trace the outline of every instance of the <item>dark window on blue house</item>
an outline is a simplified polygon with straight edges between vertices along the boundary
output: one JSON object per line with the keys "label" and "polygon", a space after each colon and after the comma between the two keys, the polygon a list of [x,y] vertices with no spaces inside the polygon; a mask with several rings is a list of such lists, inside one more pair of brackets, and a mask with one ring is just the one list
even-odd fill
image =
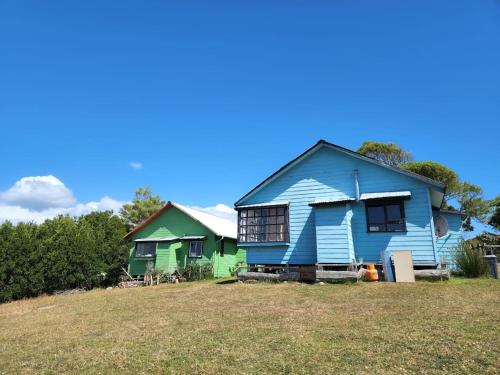
{"label": "dark window on blue house", "polygon": [[401,199],[400,201],[382,201],[366,202],[366,206],[367,228],[369,232],[402,232],[406,231],[406,227],[404,207],[404,203]]}
{"label": "dark window on blue house", "polygon": [[282,242],[289,241],[288,206],[275,206],[271,207],[258,207],[238,210],[238,242]]}

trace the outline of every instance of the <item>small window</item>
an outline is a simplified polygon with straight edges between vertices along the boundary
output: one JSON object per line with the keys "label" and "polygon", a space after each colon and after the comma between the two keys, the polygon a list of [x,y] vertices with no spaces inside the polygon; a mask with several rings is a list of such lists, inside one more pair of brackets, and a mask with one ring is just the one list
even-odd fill
{"label": "small window", "polygon": [[220,256],[223,257],[224,257],[225,249],[225,243],[224,239],[221,240],[220,249]]}
{"label": "small window", "polygon": [[198,258],[202,257],[203,245],[203,241],[191,241],[189,244],[189,251],[188,256],[194,258]]}
{"label": "small window", "polygon": [[157,243],[155,242],[136,242],[135,247],[135,253],[136,257],[154,257],[156,254],[156,248]]}
{"label": "small window", "polygon": [[406,227],[403,201],[382,202],[371,202],[366,204],[367,227],[369,232],[401,232],[406,231]]}

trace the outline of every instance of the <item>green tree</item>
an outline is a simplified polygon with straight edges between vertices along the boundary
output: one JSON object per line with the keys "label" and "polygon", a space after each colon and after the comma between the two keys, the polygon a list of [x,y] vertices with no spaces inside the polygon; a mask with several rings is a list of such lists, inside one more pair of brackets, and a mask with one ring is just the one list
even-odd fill
{"label": "green tree", "polygon": [[365,141],[357,151],[357,152],[369,157],[373,158],[381,162],[390,166],[398,167],[402,165],[411,161],[412,157],[411,153],[406,151],[399,146],[393,143],[386,143],[370,141]]}
{"label": "green tree", "polygon": [[472,218],[482,222],[486,222],[488,213],[490,209],[488,202],[483,199],[483,194],[482,189],[478,186],[465,181],[461,182],[457,173],[442,164],[430,161],[424,161],[422,162],[411,162],[401,166],[401,168],[435,180],[442,183],[446,186],[445,196],[443,206],[450,209],[456,209],[453,205],[454,201],[457,204],[460,211],[464,212],[466,216],[463,222],[463,228],[467,231],[475,230],[472,224]]}
{"label": "green tree", "polygon": [[0,291],[0,301],[4,301],[9,300],[35,296],[41,293],[45,289],[44,277],[38,257],[38,228],[36,224],[32,223],[20,223],[15,226],[8,222],[0,227]]}
{"label": "green tree", "polygon": [[84,227],[88,224],[93,234],[94,250],[97,254],[99,271],[102,277],[102,285],[112,285],[118,283],[122,272],[122,267],[126,267],[128,259],[128,247],[123,238],[127,232],[127,225],[121,218],[115,215],[109,210],[104,212],[95,212],[82,216],[78,220],[78,224]]}
{"label": "green tree", "polygon": [[398,145],[391,143],[385,143],[369,141],[365,141],[357,151],[362,154],[373,158],[391,166],[395,166],[429,178],[436,181],[440,182],[446,186],[445,196],[443,202],[443,207],[451,209],[456,209],[453,204],[457,205],[459,210],[465,213],[466,217],[463,223],[463,228],[469,231],[473,230],[472,219],[487,223],[499,230],[500,212],[500,197],[489,202],[484,200],[482,189],[478,186],[465,181],[461,182],[458,174],[449,168],[441,164],[431,161],[412,161],[411,154]]}
{"label": "green tree", "polygon": [[51,220],[47,220],[39,226],[40,236],[39,248],[43,265],[45,281],[45,291],[50,292],[80,287],[89,288],[99,285],[103,266],[98,256],[91,226],[87,222],[81,225],[74,219],[67,216],[59,216]]}
{"label": "green tree", "polygon": [[463,223],[463,228],[468,231],[474,230],[472,223],[472,219],[475,219],[481,222],[486,223],[488,220],[488,214],[490,211],[490,203],[483,199],[483,191],[479,186],[471,184],[465,181],[461,183],[457,198],[457,200],[460,206],[460,210],[466,214],[466,218]]}
{"label": "green tree", "polygon": [[490,210],[491,214],[488,221],[488,224],[498,230],[500,230],[500,196],[498,196],[490,201],[489,202]]}
{"label": "green tree", "polygon": [[130,204],[126,204],[121,208],[120,213],[121,216],[130,227],[136,226],[144,221],[163,206],[166,203],[158,196],[153,195],[149,187],[140,188],[136,190],[134,198]]}
{"label": "green tree", "polygon": [[457,198],[461,190],[461,183],[458,174],[442,164],[430,161],[414,161],[402,165],[401,168],[423,176],[442,183],[446,186],[445,202],[451,200],[449,199]]}
{"label": "green tree", "polygon": [[109,212],[95,212],[76,218],[60,216],[40,224],[30,223],[20,223],[14,226],[9,221],[0,225],[0,302],[35,296],[46,293],[73,288],[90,288],[115,284],[119,281],[122,266],[126,265],[128,250],[123,238],[127,231],[126,224],[121,218]]}

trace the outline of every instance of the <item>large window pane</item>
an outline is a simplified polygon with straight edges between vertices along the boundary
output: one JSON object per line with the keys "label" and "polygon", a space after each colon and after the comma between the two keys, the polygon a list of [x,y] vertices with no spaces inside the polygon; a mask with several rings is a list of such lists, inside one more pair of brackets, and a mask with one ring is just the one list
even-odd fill
{"label": "large window pane", "polygon": [[366,211],[367,217],[367,226],[369,232],[384,232],[405,231],[406,227],[404,215],[404,201],[396,201],[386,202],[382,201],[377,203],[366,203],[367,207]]}
{"label": "large window pane", "polygon": [[195,257],[197,258],[202,257],[203,241],[191,241],[189,244],[189,257]]}
{"label": "large window pane", "polygon": [[265,242],[288,241],[288,207],[284,206],[285,207],[265,207],[239,210],[239,225],[238,240],[241,242]]}
{"label": "large window pane", "polygon": [[136,256],[139,257],[154,257],[156,254],[156,242],[136,242]]}
{"label": "large window pane", "polygon": [[370,224],[375,223],[384,223],[385,221],[384,207],[382,206],[374,206],[372,207],[368,207],[368,220]]}
{"label": "large window pane", "polygon": [[387,221],[391,222],[392,221],[399,221],[401,218],[401,206],[399,205],[387,205],[386,207],[387,217]]}

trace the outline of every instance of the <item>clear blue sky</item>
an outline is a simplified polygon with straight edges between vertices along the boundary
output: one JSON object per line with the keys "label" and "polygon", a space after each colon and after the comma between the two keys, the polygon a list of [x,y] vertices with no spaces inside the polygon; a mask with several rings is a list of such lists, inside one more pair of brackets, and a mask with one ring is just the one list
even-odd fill
{"label": "clear blue sky", "polygon": [[[22,177],[52,174],[63,181],[81,203],[107,195],[118,200],[130,199],[136,186],[149,185],[164,198],[201,206],[233,202],[269,174],[321,138],[355,150],[364,140],[393,141],[410,150],[417,160],[436,160],[456,170],[462,178],[482,186],[488,199],[499,193],[500,85],[500,2],[492,0],[448,1],[263,1],[251,2],[181,1],[177,2],[109,1],[1,1],[0,6],[0,92],[1,166],[0,191],[5,191]],[[130,162],[141,162],[143,169],[131,169]]]}

